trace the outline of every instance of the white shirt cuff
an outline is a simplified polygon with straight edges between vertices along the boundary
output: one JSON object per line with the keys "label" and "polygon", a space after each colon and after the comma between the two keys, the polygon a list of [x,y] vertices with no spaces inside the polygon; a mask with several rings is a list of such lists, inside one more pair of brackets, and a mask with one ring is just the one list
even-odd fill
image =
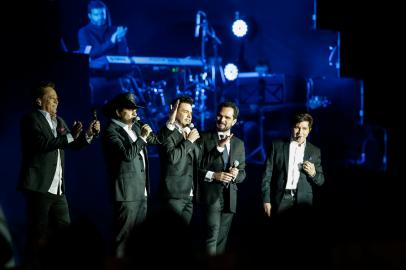
{"label": "white shirt cuff", "polygon": [[213,171],[207,171],[206,175],[205,176],[205,181],[207,182],[211,182],[213,181],[213,177],[214,173]]}
{"label": "white shirt cuff", "polygon": [[67,136],[68,143],[70,143],[74,141],[74,140],[73,136],[69,133],[66,134]]}
{"label": "white shirt cuff", "polygon": [[175,129],[175,125],[172,123],[170,123],[169,120],[166,124],[166,126],[169,130],[173,131]]}

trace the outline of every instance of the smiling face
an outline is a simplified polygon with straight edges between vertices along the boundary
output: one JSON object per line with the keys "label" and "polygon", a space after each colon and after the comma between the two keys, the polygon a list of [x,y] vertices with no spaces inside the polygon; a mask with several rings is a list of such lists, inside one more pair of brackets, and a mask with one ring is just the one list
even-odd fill
{"label": "smiling face", "polygon": [[218,131],[220,131],[224,132],[230,130],[232,126],[236,123],[237,119],[234,119],[234,109],[230,107],[222,107],[218,113],[217,116],[216,126]]}
{"label": "smiling face", "polygon": [[54,88],[48,86],[44,88],[44,91],[42,97],[36,99],[36,102],[41,110],[48,112],[52,117],[56,116],[57,112],[57,108],[59,103],[58,98],[58,96]]}

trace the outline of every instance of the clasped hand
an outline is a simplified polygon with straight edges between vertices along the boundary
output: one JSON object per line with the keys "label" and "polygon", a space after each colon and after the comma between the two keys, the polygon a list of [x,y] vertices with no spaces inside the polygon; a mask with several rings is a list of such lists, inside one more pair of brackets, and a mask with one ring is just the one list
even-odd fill
{"label": "clasped hand", "polygon": [[121,42],[125,36],[128,28],[123,26],[118,26],[116,31],[111,37],[111,41],[112,43]]}

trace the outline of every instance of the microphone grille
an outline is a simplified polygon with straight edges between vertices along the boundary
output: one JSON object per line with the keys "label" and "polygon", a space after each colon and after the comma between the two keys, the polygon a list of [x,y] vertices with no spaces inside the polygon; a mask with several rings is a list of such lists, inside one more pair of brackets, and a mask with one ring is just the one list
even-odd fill
{"label": "microphone grille", "polygon": [[189,129],[193,129],[194,128],[194,124],[192,123],[190,123],[189,127],[191,128]]}
{"label": "microphone grille", "polygon": [[233,163],[233,167],[238,167],[239,165],[239,161],[237,160],[236,159]]}

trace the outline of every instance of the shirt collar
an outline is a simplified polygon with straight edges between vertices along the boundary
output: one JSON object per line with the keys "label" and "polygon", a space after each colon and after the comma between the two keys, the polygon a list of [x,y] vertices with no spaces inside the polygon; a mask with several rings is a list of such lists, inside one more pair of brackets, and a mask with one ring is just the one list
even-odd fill
{"label": "shirt collar", "polygon": [[181,133],[185,132],[184,131],[188,133],[190,132],[190,127],[186,126],[187,127],[182,127],[176,120],[174,123],[175,128]]}
{"label": "shirt collar", "polygon": [[120,121],[115,119],[112,119],[113,122],[121,127],[126,130],[131,130],[132,128],[132,124],[131,126]]}
{"label": "shirt collar", "polygon": [[290,144],[295,146],[298,147],[304,146],[305,148],[306,144],[306,140],[303,140],[305,141],[301,144],[300,144],[294,140],[292,139],[291,138]]}
{"label": "shirt collar", "polygon": [[49,112],[42,110],[38,109],[38,110],[46,119],[50,121],[55,121],[56,123],[56,119],[52,119],[52,118]]}

